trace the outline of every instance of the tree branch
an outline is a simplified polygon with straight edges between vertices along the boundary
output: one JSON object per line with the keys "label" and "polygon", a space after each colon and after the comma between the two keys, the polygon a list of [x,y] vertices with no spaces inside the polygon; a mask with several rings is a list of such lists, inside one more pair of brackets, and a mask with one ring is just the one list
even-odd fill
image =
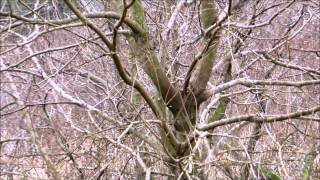
{"label": "tree branch", "polygon": [[203,94],[204,98],[208,98],[217,93],[220,93],[225,90],[235,86],[238,85],[250,86],[261,85],[265,85],[270,86],[274,85],[281,86],[289,86],[300,87],[312,85],[316,85],[320,84],[320,79],[316,80],[296,81],[285,81],[267,80],[253,80],[245,78],[239,78],[241,79],[237,79],[224,83],[213,88],[204,92]]}
{"label": "tree branch", "polygon": [[[162,126],[170,138],[171,142],[172,143],[176,145],[180,144],[176,138],[175,137],[171,129],[169,128],[161,110],[158,105],[154,102],[152,98],[148,93],[142,84],[137,80],[133,80],[128,72],[123,66],[121,61],[118,55],[114,52],[113,52],[111,56],[120,76],[124,81],[127,85],[133,86],[142,96],[148,104],[156,116],[161,120],[162,124]],[[113,45],[108,39],[102,31],[92,22],[81,13],[74,5],[71,1],[72,0],[65,0],[65,2],[68,6],[84,24],[85,24],[97,34],[107,46],[111,51],[113,49]],[[168,89],[170,89],[170,85]]]}
{"label": "tree branch", "polygon": [[314,114],[319,111],[320,111],[320,107],[318,104],[318,106],[308,109],[301,111],[300,111],[293,113],[284,114],[273,116],[269,116],[257,115],[255,114],[238,116],[229,118],[223,119],[222,120],[210,123],[201,127],[198,127],[198,129],[204,131],[216,128],[217,127],[226,125],[234,123],[239,122],[245,121],[252,122],[269,123],[279,121],[283,121],[289,119],[297,118],[302,116]]}
{"label": "tree branch", "polygon": [[[211,34],[211,37],[205,36],[206,39],[208,43],[207,47],[204,52],[201,58],[197,63],[194,71],[190,78],[190,84],[191,90],[193,94],[197,95],[204,91],[211,75],[213,64],[214,63],[216,59],[216,55],[218,44],[219,39],[217,36],[216,38],[214,34]],[[203,28],[206,29],[217,21],[217,14],[218,13],[215,2],[213,2],[209,0],[205,0],[201,1],[201,20],[203,24]],[[188,78],[187,76],[187,82],[188,80],[189,76]]]}
{"label": "tree branch", "polygon": [[[9,17],[14,18],[21,21],[26,22],[33,24],[45,24],[53,26],[60,25],[68,24],[79,20],[78,16],[74,16],[66,19],[58,20],[43,20],[32,18],[28,18],[17,14],[6,12],[0,12],[0,16]],[[104,18],[119,19],[123,16],[115,12],[109,11],[110,12],[92,13],[85,13],[82,15],[86,18],[90,19],[99,18]],[[133,32],[139,34],[144,32],[144,31],[138,23],[128,18],[124,18],[123,21],[126,25],[130,27]],[[18,22],[17,23],[9,24],[11,25],[7,27],[3,27],[0,32],[0,33],[24,24],[25,23]]]}

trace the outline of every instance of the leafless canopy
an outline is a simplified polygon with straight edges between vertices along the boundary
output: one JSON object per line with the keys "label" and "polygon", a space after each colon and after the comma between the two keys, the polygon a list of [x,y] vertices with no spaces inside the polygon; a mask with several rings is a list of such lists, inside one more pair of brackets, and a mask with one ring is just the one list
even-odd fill
{"label": "leafless canopy", "polygon": [[315,0],[215,0],[78,0],[1,0],[0,5],[0,136],[0,179],[194,179],[273,179],[298,179],[311,180],[320,179],[320,3]]}

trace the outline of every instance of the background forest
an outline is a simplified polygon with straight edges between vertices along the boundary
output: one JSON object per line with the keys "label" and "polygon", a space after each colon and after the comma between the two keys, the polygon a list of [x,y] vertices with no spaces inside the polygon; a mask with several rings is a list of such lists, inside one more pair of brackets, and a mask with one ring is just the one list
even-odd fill
{"label": "background forest", "polygon": [[114,0],[0,0],[0,155],[0,179],[158,179],[245,180],[249,179],[290,180],[315,180],[320,178],[320,3],[315,0]]}

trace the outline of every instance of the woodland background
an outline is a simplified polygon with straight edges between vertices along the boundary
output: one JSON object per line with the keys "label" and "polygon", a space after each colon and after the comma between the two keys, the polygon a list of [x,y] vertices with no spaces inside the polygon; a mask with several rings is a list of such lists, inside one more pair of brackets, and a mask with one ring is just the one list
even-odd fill
{"label": "woodland background", "polygon": [[7,179],[230,179],[234,180],[241,179],[294,179],[313,180],[320,179],[320,5],[316,0],[151,0],[0,0],[0,133],[0,179]]}

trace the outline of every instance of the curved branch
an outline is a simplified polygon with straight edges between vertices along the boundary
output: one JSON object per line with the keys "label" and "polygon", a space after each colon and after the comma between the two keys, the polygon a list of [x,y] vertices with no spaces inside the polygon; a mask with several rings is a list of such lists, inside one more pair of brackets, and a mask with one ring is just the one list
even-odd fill
{"label": "curved branch", "polygon": [[242,79],[236,79],[223,84],[217,86],[208,91],[204,92],[204,97],[209,97],[213,95],[214,94],[219,93],[225,90],[235,86],[238,85],[248,86],[261,85],[266,85],[270,86],[274,85],[281,86],[289,86],[300,87],[312,85],[316,85],[320,84],[320,79],[315,80],[295,81],[285,81],[265,80],[253,80],[245,78],[240,78]]}
{"label": "curved branch", "polygon": [[276,65],[277,65],[288,68],[298,70],[312,73],[318,75],[320,75],[320,71],[307,67],[299,66],[300,65],[295,65],[285,62],[281,61],[280,59],[278,60],[274,58],[270,55],[267,53],[262,53],[262,54],[265,58],[267,60],[275,64]]}
{"label": "curved branch", "polygon": [[[77,16],[73,16],[69,18],[60,20],[45,20],[45,21],[38,19],[29,18],[12,13],[6,12],[0,12],[0,17],[2,16],[7,17],[11,17],[21,21],[26,22],[33,24],[45,24],[54,26],[68,24],[77,21],[79,21],[79,18]],[[119,19],[123,16],[115,12],[109,11],[110,12],[90,13],[84,13],[83,16],[90,19],[95,18],[104,18]],[[144,31],[138,23],[128,18],[124,18],[123,21],[126,25],[130,27],[133,32],[139,34],[144,33]],[[9,29],[9,28],[13,28],[21,25],[24,23],[18,22],[13,24],[10,24],[10,27],[2,28],[1,32],[3,32]]]}
{"label": "curved branch", "polygon": [[234,26],[238,28],[248,29],[253,28],[262,27],[268,25],[270,25],[275,18],[277,17],[293,4],[296,0],[293,0],[291,1],[284,7],[277,12],[266,21],[258,24],[251,25],[247,25],[236,23],[225,24],[228,26]]}
{"label": "curved branch", "polygon": [[[208,43],[204,51],[203,50],[203,54],[195,67],[194,72],[190,78],[190,84],[189,82],[192,92],[196,95],[197,95],[204,91],[211,75],[213,65],[216,59],[216,56],[219,38],[220,37],[216,36],[217,31],[215,31],[215,33],[209,35],[211,36],[205,36],[206,39]],[[217,21],[218,13],[215,2],[209,1],[210,0],[205,0],[201,2],[201,20],[204,28],[206,29],[216,22]],[[189,80],[188,78],[190,77],[187,77],[185,85],[185,90]],[[190,76],[189,73],[188,76]]]}
{"label": "curved branch", "polygon": [[255,114],[238,116],[229,118],[223,119],[222,120],[210,123],[201,127],[198,127],[198,129],[204,131],[213,129],[217,127],[244,121],[252,122],[265,123],[269,123],[278,121],[282,121],[293,118],[297,118],[303,116],[314,114],[320,111],[320,107],[318,104],[318,106],[308,109],[301,111],[300,111],[293,113],[283,114],[275,116],[267,116],[257,115]]}
{"label": "curved branch", "polygon": [[[158,105],[154,102],[152,98],[144,87],[139,81],[135,80],[132,79],[131,76],[128,71],[124,68],[120,59],[118,55],[114,52],[113,53],[112,51],[111,56],[120,76],[124,82],[128,85],[133,86],[142,96],[148,104],[156,116],[161,120],[162,124],[162,126],[164,129],[169,135],[172,144],[179,145],[180,143],[175,137],[172,131],[168,126],[163,116],[163,114],[161,110]],[[72,0],[64,0],[65,2],[68,6],[84,24],[85,24],[98,35],[108,48],[111,50],[114,48],[112,43],[111,43],[103,32],[91,21],[78,10],[71,1]]]}

